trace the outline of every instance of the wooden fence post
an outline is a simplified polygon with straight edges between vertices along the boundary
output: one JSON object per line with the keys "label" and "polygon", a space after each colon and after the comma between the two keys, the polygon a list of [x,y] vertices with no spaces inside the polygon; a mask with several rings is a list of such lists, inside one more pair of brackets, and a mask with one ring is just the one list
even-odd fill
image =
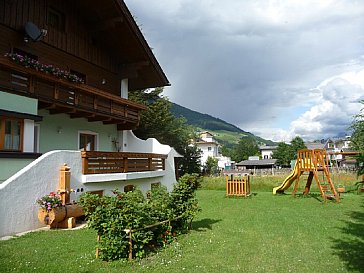
{"label": "wooden fence post", "polygon": [[[97,245],[96,252],[96,257],[98,260],[99,256],[100,251],[98,246]],[[100,240],[100,236],[98,233],[97,238],[97,239],[98,244]]]}
{"label": "wooden fence post", "polygon": [[133,253],[132,240],[132,230],[130,230],[129,233],[129,258],[128,256],[130,262],[131,260],[132,262],[133,257]]}

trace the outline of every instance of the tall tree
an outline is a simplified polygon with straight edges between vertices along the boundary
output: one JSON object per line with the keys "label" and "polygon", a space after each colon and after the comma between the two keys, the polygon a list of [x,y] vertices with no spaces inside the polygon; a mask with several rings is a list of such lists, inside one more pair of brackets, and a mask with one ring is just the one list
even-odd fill
{"label": "tall tree", "polygon": [[190,174],[197,173],[197,174],[201,173],[201,169],[202,169],[200,160],[201,156],[201,150],[195,145],[186,145],[183,153],[183,158],[179,159],[179,167],[180,165],[179,173],[181,177],[185,174]]}
{"label": "tall tree", "polygon": [[297,136],[291,140],[290,144],[287,144],[283,142],[280,142],[276,151],[274,151],[272,157],[276,159],[277,159],[277,165],[283,166],[286,167],[290,166],[291,161],[296,159],[297,157],[297,151],[306,148],[306,146],[304,143],[303,139],[298,136]]}
{"label": "tall tree", "polygon": [[249,156],[252,156],[259,155],[259,148],[257,143],[256,140],[250,137],[242,137],[239,142],[232,151],[231,156],[232,160],[239,162],[243,160],[247,160]]}
{"label": "tall tree", "polygon": [[[352,123],[351,127],[352,133],[351,140],[351,144],[350,144],[352,149],[359,152],[360,153],[357,157],[356,159],[357,163],[356,162],[357,168],[357,174],[359,175],[363,175],[364,173],[364,108],[362,108],[359,113],[355,116],[354,120]],[[363,100],[359,102],[364,105],[364,100]]]}
{"label": "tall tree", "polygon": [[129,91],[129,99],[146,105],[148,109],[142,112],[140,124],[138,128],[133,131],[136,136],[142,139],[155,138],[161,143],[169,145],[175,148],[177,152],[186,157],[181,161],[183,165],[183,170],[187,172],[192,170],[200,172],[201,170],[199,162],[200,155],[197,150],[189,146],[196,133],[193,127],[189,126],[184,118],[177,118],[170,112],[171,104],[167,98],[162,95],[163,89],[161,88],[156,88],[151,90],[133,91]]}
{"label": "tall tree", "polygon": [[306,149],[307,148],[302,138],[298,136],[296,136],[296,137],[292,139],[290,143],[291,143],[291,156],[292,160],[296,159],[297,155],[297,151],[302,149]]}
{"label": "tall tree", "polygon": [[277,149],[274,151],[273,152],[272,157],[277,160],[276,164],[284,167],[290,166],[290,163],[292,159],[292,153],[290,145],[284,142],[280,142],[278,145]]}
{"label": "tall tree", "polygon": [[208,175],[217,175],[218,173],[218,159],[210,156],[208,156],[208,157],[205,164],[204,169],[205,173]]}

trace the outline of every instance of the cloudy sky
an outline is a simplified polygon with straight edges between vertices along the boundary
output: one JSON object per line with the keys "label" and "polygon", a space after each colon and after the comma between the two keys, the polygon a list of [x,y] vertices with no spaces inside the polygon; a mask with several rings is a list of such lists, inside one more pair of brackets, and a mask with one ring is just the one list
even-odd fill
{"label": "cloudy sky", "polygon": [[264,138],[276,141],[289,141],[297,135],[307,140],[320,139],[348,133],[348,127],[363,105],[357,102],[364,98],[364,1],[360,0],[226,0],[222,1],[214,0],[125,0],[172,85],[166,88],[164,93],[171,101],[194,110],[217,117]]}

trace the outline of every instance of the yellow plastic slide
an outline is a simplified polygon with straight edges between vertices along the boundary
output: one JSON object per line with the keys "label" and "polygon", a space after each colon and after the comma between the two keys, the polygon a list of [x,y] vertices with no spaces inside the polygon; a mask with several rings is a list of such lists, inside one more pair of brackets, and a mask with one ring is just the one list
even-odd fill
{"label": "yellow plastic slide", "polygon": [[282,193],[291,186],[292,182],[297,178],[298,172],[298,166],[297,161],[292,172],[288,177],[286,177],[282,184],[280,186],[273,188],[273,192],[274,196],[276,193]]}

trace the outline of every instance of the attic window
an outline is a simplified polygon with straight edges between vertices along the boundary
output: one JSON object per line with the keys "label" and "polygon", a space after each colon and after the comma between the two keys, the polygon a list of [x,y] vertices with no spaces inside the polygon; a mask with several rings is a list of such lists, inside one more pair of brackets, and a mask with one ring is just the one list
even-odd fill
{"label": "attic window", "polygon": [[51,8],[49,8],[48,11],[48,25],[56,29],[64,32],[65,30],[65,15],[61,12],[55,9]]}

